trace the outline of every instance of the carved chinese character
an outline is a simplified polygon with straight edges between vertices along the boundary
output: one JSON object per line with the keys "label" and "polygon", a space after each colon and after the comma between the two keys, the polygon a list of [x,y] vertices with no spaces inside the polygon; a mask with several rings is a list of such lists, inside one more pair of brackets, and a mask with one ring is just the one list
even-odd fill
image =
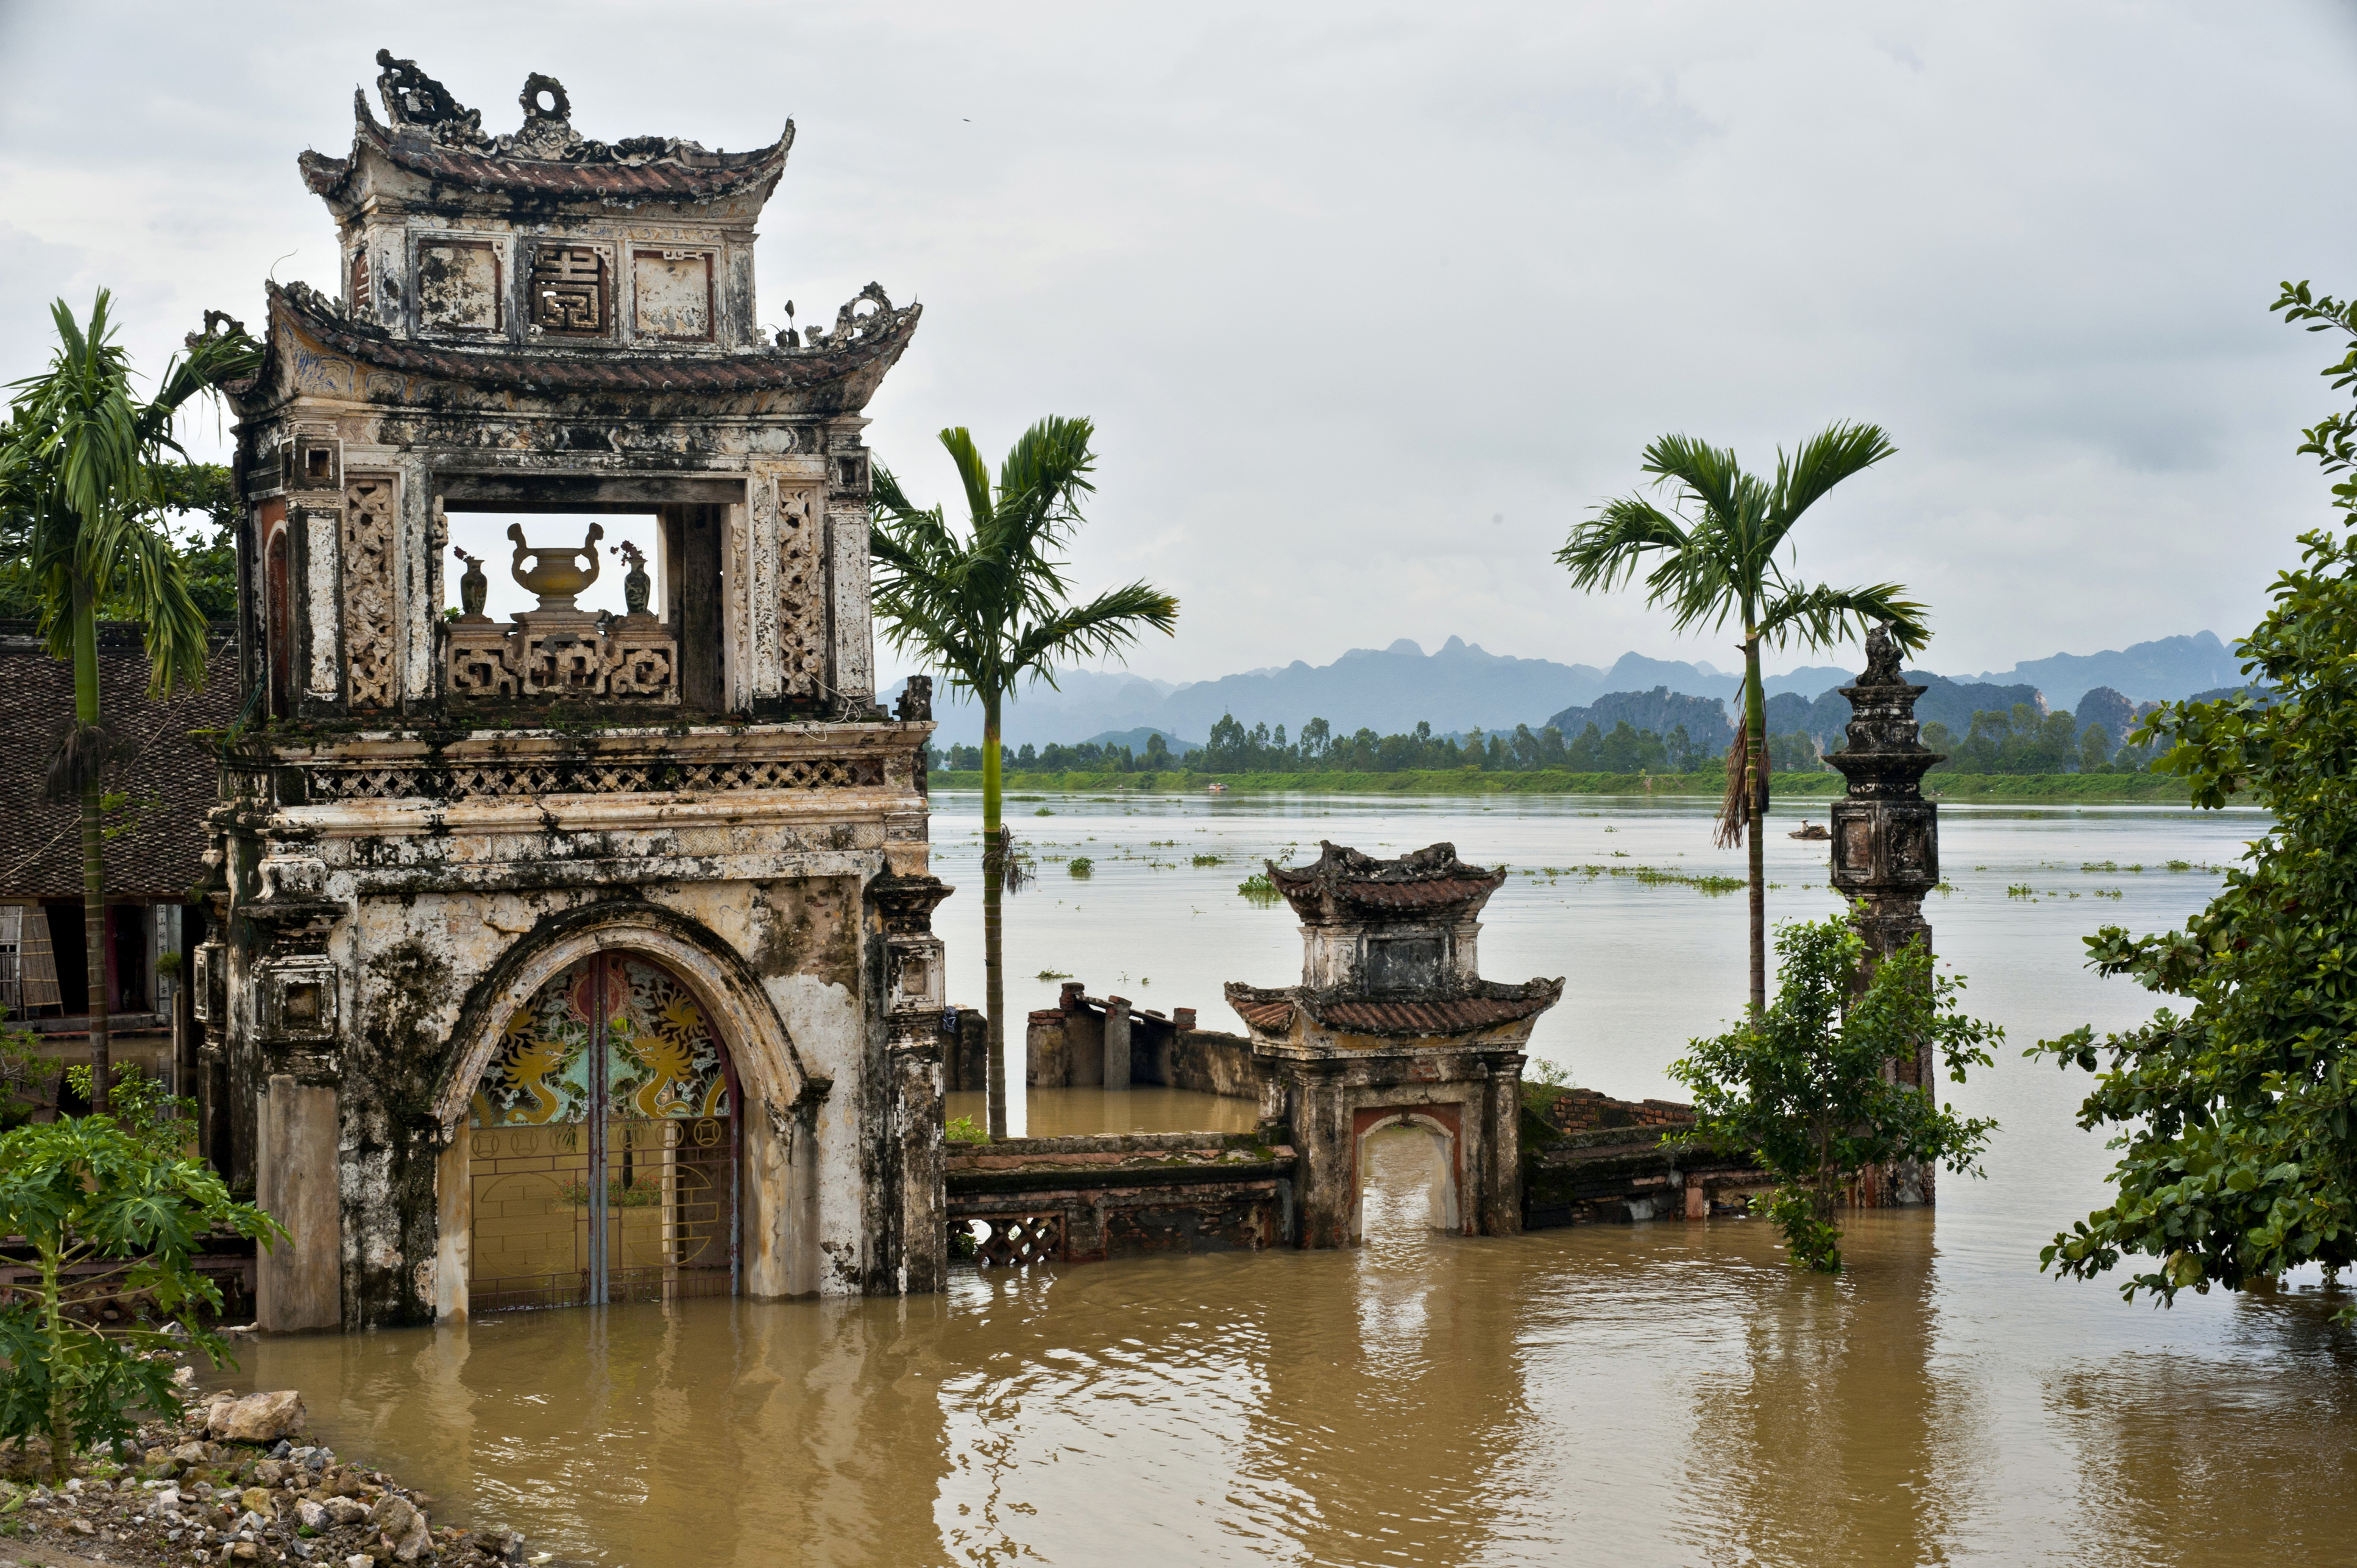
{"label": "carved chinese character", "polygon": [[605,286],[603,255],[593,248],[545,246],[534,251],[531,281],[531,320],[543,331],[574,333],[603,333],[606,329]]}

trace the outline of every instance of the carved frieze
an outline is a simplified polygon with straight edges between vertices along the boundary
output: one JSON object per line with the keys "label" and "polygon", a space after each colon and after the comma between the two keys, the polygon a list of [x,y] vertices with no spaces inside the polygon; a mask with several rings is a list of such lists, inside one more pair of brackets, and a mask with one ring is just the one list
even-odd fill
{"label": "carved frieze", "polygon": [[615,618],[602,630],[576,631],[501,624],[453,625],[449,636],[447,686],[452,696],[468,699],[606,699],[672,703],[681,701],[677,680],[677,642],[662,621],[649,615]]}
{"label": "carved frieze", "polygon": [[341,544],[350,705],[355,709],[388,707],[395,702],[394,588],[393,569],[395,485],[391,476],[356,476],[348,489],[343,514]]}
{"label": "carved frieze", "polygon": [[782,693],[791,698],[815,699],[823,693],[826,636],[823,561],[822,516],[816,489],[782,486],[779,486],[778,525],[778,653]]}
{"label": "carved frieze", "polygon": [[888,788],[887,765],[882,757],[854,756],[729,760],[709,762],[639,759],[626,762],[454,764],[439,768],[409,764],[307,769],[305,787],[309,802],[429,798],[447,801],[657,792],[730,793],[751,790],[875,789]]}

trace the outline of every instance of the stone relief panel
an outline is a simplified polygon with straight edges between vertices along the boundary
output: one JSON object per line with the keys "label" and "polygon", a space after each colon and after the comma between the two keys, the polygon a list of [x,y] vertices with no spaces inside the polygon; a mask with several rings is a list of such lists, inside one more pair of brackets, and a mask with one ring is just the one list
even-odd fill
{"label": "stone relief panel", "polygon": [[823,590],[823,520],[817,489],[780,486],[778,492],[778,646],[781,693],[791,698],[815,699],[823,692],[826,662],[826,619]]}
{"label": "stone relief panel", "polygon": [[488,241],[423,241],[418,249],[417,279],[421,325],[430,329],[495,332],[501,328],[502,265],[497,248]]}
{"label": "stone relief panel", "polygon": [[874,686],[867,517],[866,510],[849,510],[838,505],[828,512],[827,524],[832,558],[828,573],[834,636],[834,695],[855,707],[863,707],[872,700]]}
{"label": "stone relief panel", "polygon": [[756,466],[747,485],[746,527],[734,537],[737,557],[733,570],[748,586],[749,620],[747,628],[751,693],[756,698],[776,697],[780,690],[777,612],[778,529],[778,477],[773,470]]}
{"label": "stone relief panel", "polygon": [[395,600],[393,576],[396,485],[392,476],[355,476],[347,489],[341,541],[346,630],[345,665],[348,674],[350,704],[356,709],[392,706],[396,699]]}
{"label": "stone relief panel", "polygon": [[342,637],[343,607],[340,599],[338,561],[341,543],[340,510],[335,504],[315,504],[290,506],[287,515],[289,535],[299,535],[301,582],[296,592],[302,604],[307,649],[303,683],[310,699],[334,702],[343,669]]}
{"label": "stone relief panel", "polygon": [[630,257],[635,330],[641,336],[677,340],[707,340],[712,338],[714,314],[713,258],[708,251],[635,250]]}

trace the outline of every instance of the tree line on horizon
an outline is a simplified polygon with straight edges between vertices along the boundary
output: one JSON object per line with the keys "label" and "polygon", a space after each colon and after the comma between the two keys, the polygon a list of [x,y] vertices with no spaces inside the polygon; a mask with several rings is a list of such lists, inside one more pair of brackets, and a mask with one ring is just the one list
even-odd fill
{"label": "tree line on horizon", "polygon": [[[1326,719],[1314,717],[1289,738],[1286,725],[1259,723],[1248,729],[1230,714],[1215,722],[1206,745],[1181,756],[1157,733],[1143,749],[1096,742],[1001,747],[1004,772],[1150,774],[1175,770],[1206,774],[1449,771],[1511,772],[1556,771],[1632,776],[1720,770],[1718,749],[1695,745],[1681,724],[1665,736],[1620,720],[1609,733],[1593,722],[1568,740],[1555,725],[1436,735],[1427,720],[1407,734],[1379,735],[1370,727],[1337,736]],[[1922,726],[1922,744],[1948,757],[1932,771],[2013,776],[2149,771],[2151,748],[2119,745],[2103,724],[2078,725],[2071,713],[2041,714],[2029,703],[1977,713],[1964,736],[1936,720]],[[1797,730],[1768,736],[1770,771],[1791,773],[1832,771],[1814,736]],[[961,743],[931,754],[933,768],[949,773],[980,771],[982,748]]]}

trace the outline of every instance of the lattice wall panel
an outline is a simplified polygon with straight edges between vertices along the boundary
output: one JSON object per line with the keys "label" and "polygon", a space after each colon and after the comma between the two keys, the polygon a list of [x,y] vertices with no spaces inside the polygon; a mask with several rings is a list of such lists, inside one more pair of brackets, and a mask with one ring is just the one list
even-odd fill
{"label": "lattice wall panel", "polygon": [[977,1242],[976,1262],[979,1266],[1021,1267],[1061,1261],[1063,1254],[1063,1219],[1060,1214],[984,1217],[989,1233]]}
{"label": "lattice wall panel", "polygon": [[881,758],[853,757],[683,764],[655,760],[605,764],[588,763],[307,769],[310,800],[321,801],[424,798],[451,800],[578,795],[873,788],[886,783],[885,766]]}

